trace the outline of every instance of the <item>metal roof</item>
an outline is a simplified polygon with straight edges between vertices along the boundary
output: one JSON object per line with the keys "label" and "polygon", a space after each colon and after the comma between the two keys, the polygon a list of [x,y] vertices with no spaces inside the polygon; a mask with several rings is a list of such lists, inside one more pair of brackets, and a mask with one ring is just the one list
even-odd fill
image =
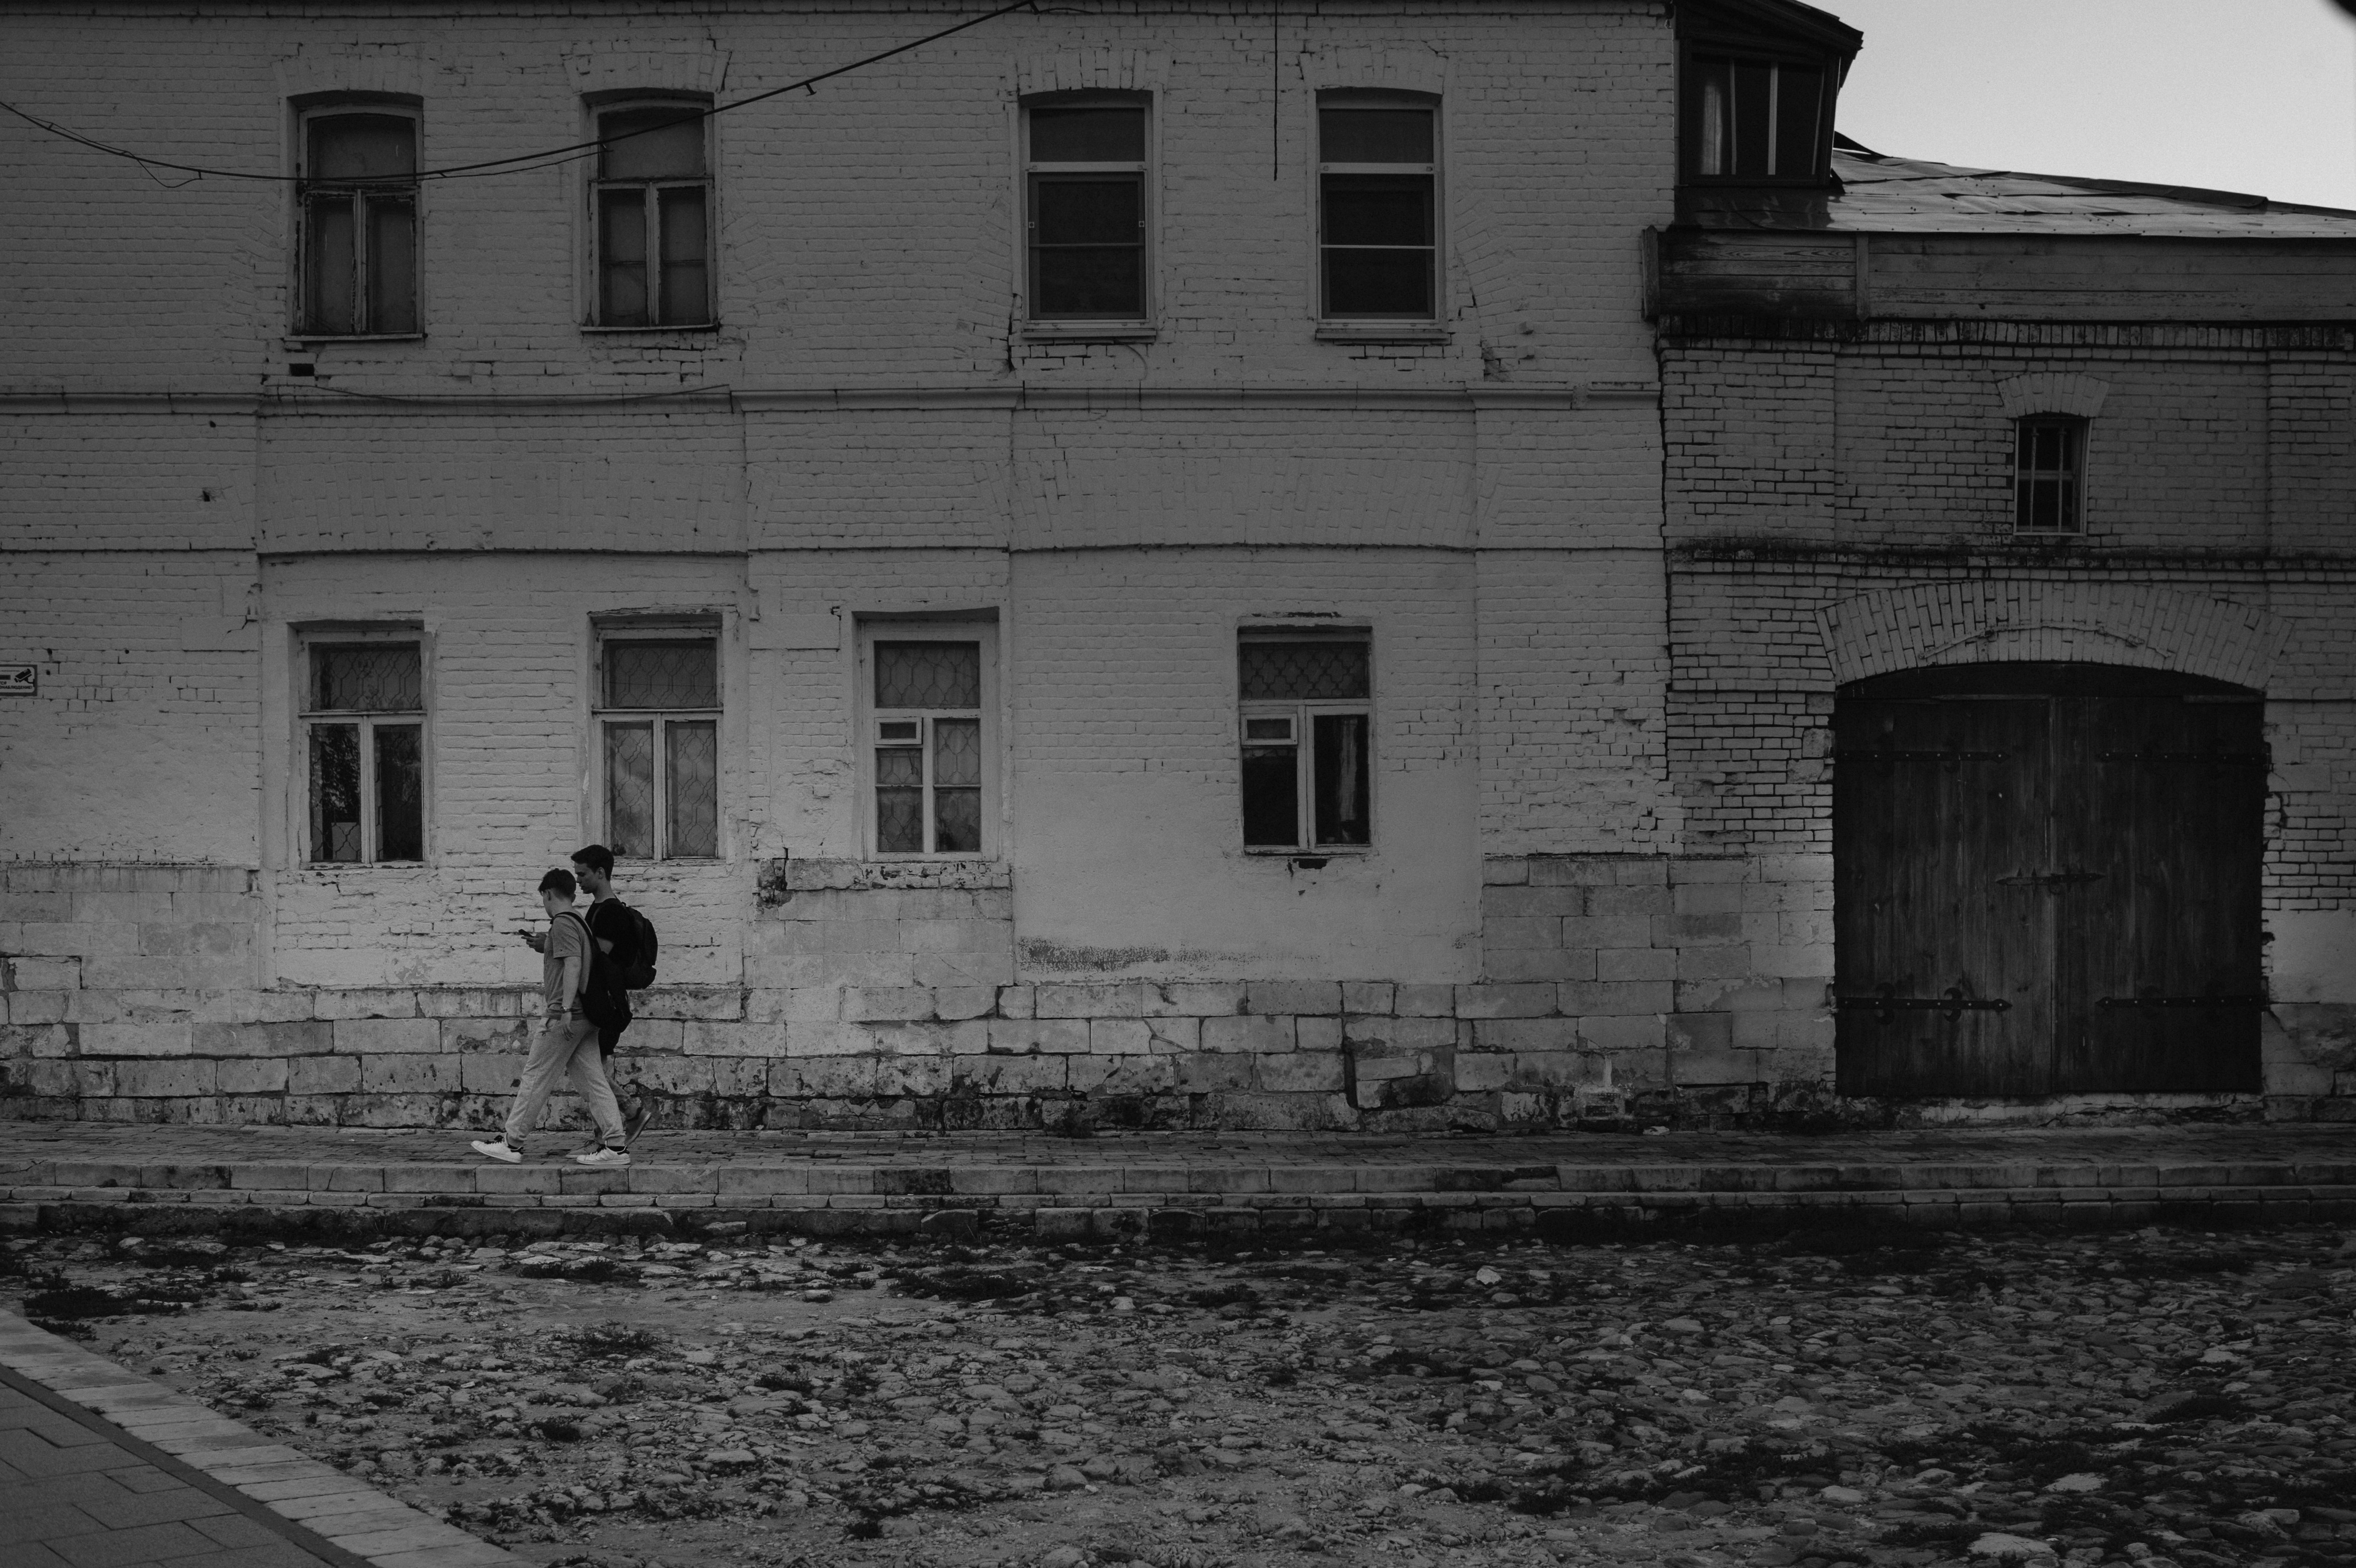
{"label": "metal roof", "polygon": [[2356,211],[2274,202],[2256,195],[2103,179],[1972,168],[1881,155],[1846,143],[1833,153],[1832,168],[1841,187],[1828,202],[1831,229],[1882,232],[2112,234],[2221,238],[2356,238]]}

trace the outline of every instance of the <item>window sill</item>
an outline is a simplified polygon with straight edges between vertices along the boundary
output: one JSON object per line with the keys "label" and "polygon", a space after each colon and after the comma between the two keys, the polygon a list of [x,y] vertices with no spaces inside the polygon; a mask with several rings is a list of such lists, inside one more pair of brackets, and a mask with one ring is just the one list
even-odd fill
{"label": "window sill", "polygon": [[1243,852],[1247,856],[1258,859],[1297,861],[1322,861],[1370,856],[1374,846],[1362,844],[1315,848],[1280,848],[1263,846],[1246,846]]}
{"label": "window sill", "polygon": [[2083,531],[2044,531],[2014,529],[2008,535],[2013,539],[2045,543],[2083,542],[2087,537]]}
{"label": "window sill", "polygon": [[584,323],[580,329],[584,335],[601,337],[616,337],[717,333],[721,324],[716,321],[696,324],[668,324],[653,326],[606,326]]}
{"label": "window sill", "polygon": [[1158,328],[1151,322],[1084,322],[1031,321],[1022,324],[1018,334],[1025,342],[1151,342],[1158,338]]}
{"label": "window sill", "polygon": [[1350,344],[1382,344],[1447,343],[1450,333],[1443,324],[1426,322],[1384,323],[1371,322],[1328,322],[1318,324],[1314,335],[1317,341]]}
{"label": "window sill", "polygon": [[283,339],[283,347],[293,349],[311,348],[325,344],[357,343],[394,343],[423,341],[427,335],[422,332],[402,334],[346,334],[294,335]]}

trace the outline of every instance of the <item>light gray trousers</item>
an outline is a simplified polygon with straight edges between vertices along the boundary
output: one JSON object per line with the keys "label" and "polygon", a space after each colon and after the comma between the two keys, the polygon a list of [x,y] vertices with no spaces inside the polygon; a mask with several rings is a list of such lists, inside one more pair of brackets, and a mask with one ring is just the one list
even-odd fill
{"label": "light gray trousers", "polygon": [[587,1106],[605,1146],[621,1148],[626,1141],[624,1122],[597,1046],[597,1028],[584,1018],[548,1019],[534,1037],[518,1090],[504,1127],[503,1137],[509,1147],[521,1149],[524,1138],[533,1130],[550,1097],[568,1076],[573,1088]]}

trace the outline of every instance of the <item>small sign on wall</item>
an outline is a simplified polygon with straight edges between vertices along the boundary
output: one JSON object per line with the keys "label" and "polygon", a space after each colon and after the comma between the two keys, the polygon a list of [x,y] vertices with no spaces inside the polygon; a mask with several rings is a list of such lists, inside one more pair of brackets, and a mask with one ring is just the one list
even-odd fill
{"label": "small sign on wall", "polygon": [[37,666],[33,664],[0,664],[0,695],[37,695]]}

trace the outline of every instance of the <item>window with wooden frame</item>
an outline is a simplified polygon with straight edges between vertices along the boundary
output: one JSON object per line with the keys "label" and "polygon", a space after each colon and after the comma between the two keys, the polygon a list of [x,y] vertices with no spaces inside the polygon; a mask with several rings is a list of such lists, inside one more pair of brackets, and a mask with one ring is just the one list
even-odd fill
{"label": "window with wooden frame", "polygon": [[298,198],[301,209],[299,332],[315,337],[407,337],[419,333],[418,268],[419,116],[413,108],[372,102],[304,110],[298,124]]}
{"label": "window with wooden frame", "polygon": [[2040,414],[2019,418],[2016,427],[2015,487],[2015,531],[2019,532],[2075,533],[2082,531],[2083,471],[2086,420],[2076,415]]}
{"label": "window with wooden frame", "polygon": [[601,144],[592,191],[592,233],[596,285],[594,326],[613,328],[708,327],[716,319],[712,262],[712,186],[710,174],[708,104],[676,100],[602,106],[595,111],[595,134]]}
{"label": "window with wooden frame", "polygon": [[1023,112],[1027,315],[1037,321],[1143,321],[1147,317],[1150,220],[1148,102],[1141,95],[1060,95],[1026,102]]}
{"label": "window with wooden frame", "polygon": [[719,736],[722,707],[718,628],[690,625],[611,625],[598,630],[596,723],[599,737],[605,826],[603,840],[618,855],[648,859],[706,859],[719,856]]}
{"label": "window with wooden frame", "polygon": [[1430,99],[1360,92],[1326,92],[1318,99],[1320,315],[1325,320],[1435,320],[1439,315],[1437,104]]}
{"label": "window with wooden frame", "polygon": [[1683,86],[1684,168],[1687,179],[1812,184],[1828,172],[1829,134],[1826,61],[1819,59],[1782,59],[1715,52],[1703,48],[1687,55]]}
{"label": "window with wooden frame", "polygon": [[994,725],[991,721],[993,636],[983,627],[947,623],[937,626],[888,623],[868,630],[862,642],[869,708],[870,842],[877,857],[980,857],[993,852],[991,822],[995,808]]}
{"label": "window with wooden frame", "polygon": [[421,644],[413,639],[336,637],[309,641],[303,649],[301,724],[307,817],[304,858],[313,864],[416,863],[425,859],[424,689]]}
{"label": "window with wooden frame", "polygon": [[1244,844],[1247,850],[1303,852],[1360,849],[1371,844],[1371,648],[1366,633],[1244,632],[1238,646]]}

